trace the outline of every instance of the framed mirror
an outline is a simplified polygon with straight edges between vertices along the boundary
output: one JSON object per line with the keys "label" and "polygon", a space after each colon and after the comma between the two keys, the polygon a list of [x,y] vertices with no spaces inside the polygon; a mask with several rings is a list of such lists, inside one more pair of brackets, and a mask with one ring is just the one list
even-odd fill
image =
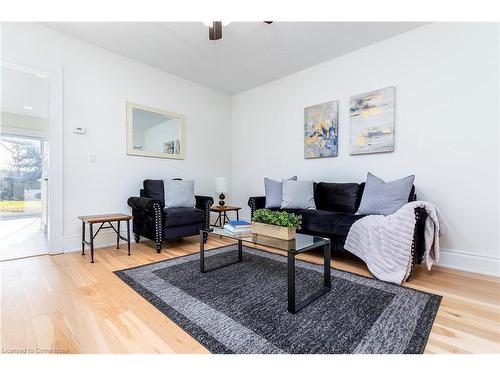
{"label": "framed mirror", "polygon": [[130,155],[165,158],[176,159],[184,159],[184,116],[182,115],[158,109],[127,102],[127,154]]}

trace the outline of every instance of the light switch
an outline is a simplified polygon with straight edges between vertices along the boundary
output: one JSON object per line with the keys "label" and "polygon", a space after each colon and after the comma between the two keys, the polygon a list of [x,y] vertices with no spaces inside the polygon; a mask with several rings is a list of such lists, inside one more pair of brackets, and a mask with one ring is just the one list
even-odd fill
{"label": "light switch", "polygon": [[91,163],[96,163],[96,153],[90,152],[88,155],[88,162]]}

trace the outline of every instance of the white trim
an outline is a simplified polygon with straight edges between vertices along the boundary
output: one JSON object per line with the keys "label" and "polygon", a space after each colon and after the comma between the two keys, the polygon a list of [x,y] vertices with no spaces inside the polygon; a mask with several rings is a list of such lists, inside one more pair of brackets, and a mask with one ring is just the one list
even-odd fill
{"label": "white trim", "polygon": [[21,137],[38,138],[42,139],[43,140],[48,140],[48,132],[39,130],[35,130],[20,128],[11,127],[5,126],[1,126],[1,130],[2,134],[17,136]]}
{"label": "white trim", "polygon": [[64,245],[63,241],[64,231],[64,200],[63,160],[64,156],[63,151],[63,71],[61,67],[48,69],[49,89],[49,170],[48,215],[49,219],[48,226],[49,254],[56,254],[64,251]]}
{"label": "white trim", "polygon": [[438,266],[486,275],[500,277],[500,259],[491,257],[474,255],[467,253],[444,249],[440,249],[440,261],[434,265]]}

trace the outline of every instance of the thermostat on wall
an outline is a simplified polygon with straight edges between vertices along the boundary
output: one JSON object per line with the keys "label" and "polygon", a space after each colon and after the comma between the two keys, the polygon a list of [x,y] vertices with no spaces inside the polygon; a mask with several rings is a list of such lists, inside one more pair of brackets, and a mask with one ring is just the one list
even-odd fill
{"label": "thermostat on wall", "polygon": [[80,127],[78,126],[73,128],[73,132],[79,134],[85,134],[86,132],[86,128],[84,127]]}

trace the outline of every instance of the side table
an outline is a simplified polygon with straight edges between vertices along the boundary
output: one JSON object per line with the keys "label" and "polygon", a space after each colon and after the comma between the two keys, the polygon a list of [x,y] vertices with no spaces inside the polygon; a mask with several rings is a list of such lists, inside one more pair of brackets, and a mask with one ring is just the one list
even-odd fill
{"label": "side table", "polygon": [[[82,256],[85,255],[85,245],[90,246],[91,254],[91,263],[94,263],[94,239],[101,229],[105,229],[110,228],[114,230],[117,235],[116,243],[116,247],[118,250],[120,238],[121,239],[127,242],[128,255],[130,256],[130,222],[134,216],[118,213],[108,214],[95,215],[81,216],[77,217],[82,221]],[[127,225],[127,236],[126,238],[120,235],[120,221],[126,221]],[[89,241],[86,241],[85,236],[85,228],[87,223],[89,226]],[[101,224],[94,235],[93,231],[93,224]],[[117,229],[113,226],[112,222],[117,222]],[[104,226],[107,222],[108,226]]]}
{"label": "side table", "polygon": [[235,211],[236,212],[237,220],[239,220],[239,211],[242,207],[228,206],[211,206],[210,211],[219,213],[216,221],[214,224],[214,226],[224,227],[225,224],[230,221],[227,215],[227,212],[231,211]]}

